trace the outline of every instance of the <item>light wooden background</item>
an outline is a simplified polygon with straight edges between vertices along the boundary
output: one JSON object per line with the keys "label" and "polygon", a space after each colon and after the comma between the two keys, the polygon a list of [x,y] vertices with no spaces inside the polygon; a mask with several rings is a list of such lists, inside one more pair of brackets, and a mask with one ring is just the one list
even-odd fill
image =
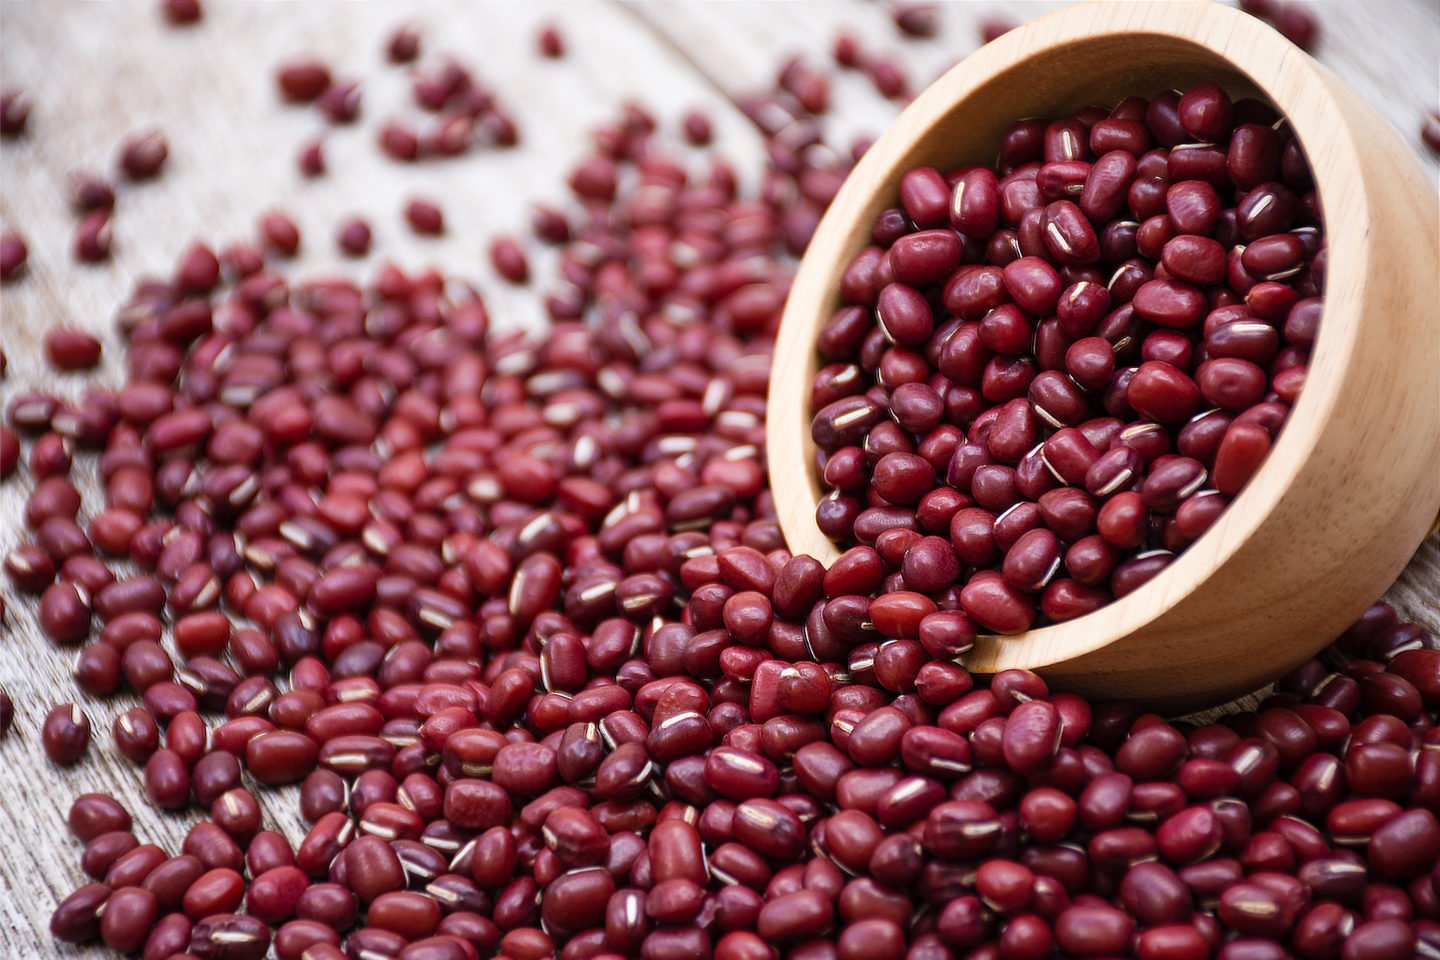
{"label": "light wooden background", "polygon": [[[481,283],[499,324],[532,327],[543,321],[537,294],[498,283],[483,255],[489,238],[504,231],[524,235],[531,201],[564,202],[563,176],[589,131],[630,98],[649,104],[671,131],[686,108],[708,110],[725,151],[753,184],[760,157],[758,139],[732,103],[733,96],[770,85],[777,63],[790,52],[824,60],[837,29],[848,26],[870,50],[903,53],[916,89],[977,46],[977,22],[997,12],[1025,20],[1059,6],[1053,3],[942,3],[940,37],[919,41],[900,38],[882,0],[575,2],[320,0],[277,2],[206,0],[205,22],[185,31],[165,27],[150,0],[0,0],[0,86],[25,88],[36,101],[28,135],[0,146],[0,227],[21,229],[31,245],[29,276],[0,290],[0,343],[10,360],[0,402],[33,385],[76,396],[84,379],[48,371],[38,348],[41,331],[62,321],[95,331],[107,345],[101,379],[120,383],[122,350],[111,324],[114,310],[138,274],[166,272],[193,237],[216,242],[251,236],[259,213],[280,206],[295,214],[306,236],[297,270],[365,272],[387,257],[409,266],[434,264]],[[7,957],[92,955],[54,945],[46,928],[53,905],[80,882],[79,848],[63,818],[74,795],[96,788],[116,793],[136,814],[136,835],[174,851],[200,811],[159,815],[145,803],[138,771],[115,752],[109,725],[135,698],[86,705],[96,733],[88,756],[78,767],[59,771],[43,758],[37,730],[49,706],[77,697],[70,674],[75,651],[55,649],[36,630],[34,602],[16,595],[0,583],[9,611],[0,628],[0,681],[16,703],[16,726],[0,745],[0,953]],[[491,84],[522,127],[522,147],[407,167],[382,159],[373,144],[375,126],[388,115],[413,115],[405,72],[385,64],[380,45],[402,20],[420,26],[428,57],[451,52]],[[1315,5],[1326,30],[1318,55],[1392,120],[1418,152],[1420,116],[1440,102],[1440,7],[1427,0],[1330,0]],[[106,266],[76,266],[69,256],[73,220],[65,201],[65,173],[75,169],[112,169],[115,146],[126,133],[153,123],[165,129],[172,157],[161,181],[122,190],[114,223],[115,256]],[[324,56],[340,75],[363,79],[363,119],[353,128],[328,129],[313,109],[277,106],[270,69],[282,57],[309,50]],[[1440,542],[1433,536],[1389,595],[1405,614],[1440,629]],[[835,83],[830,128],[844,137],[879,131],[896,110],[853,73]],[[352,212],[369,217],[376,234],[375,254],[359,264],[337,258],[332,237],[339,220]],[[418,194],[442,200],[450,232],[442,239],[411,237],[400,213],[407,198]],[[0,484],[0,552],[26,536],[19,519],[29,482],[17,477]],[[301,142],[324,131],[331,174],[317,182],[300,179],[293,160]],[[301,836],[293,790],[260,792],[270,826]],[[559,24],[569,49],[564,61],[541,61],[534,51],[534,33],[546,20]],[[89,458],[73,472],[86,483],[87,512],[99,499]],[[552,260],[536,249],[531,268],[542,285]]]}

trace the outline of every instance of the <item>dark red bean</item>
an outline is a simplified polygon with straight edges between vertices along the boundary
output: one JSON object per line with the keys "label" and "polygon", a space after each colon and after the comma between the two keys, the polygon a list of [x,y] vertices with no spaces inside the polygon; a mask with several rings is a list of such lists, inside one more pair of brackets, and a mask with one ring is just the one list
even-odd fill
{"label": "dark red bean", "polygon": [[83,842],[87,843],[102,834],[115,831],[129,831],[132,822],[131,816],[118,801],[108,794],[88,793],[77,797],[70,807],[67,821],[73,834]]}
{"label": "dark red bean", "polygon": [[431,201],[420,199],[411,199],[407,204],[404,213],[413,231],[422,235],[438,235],[444,233],[445,227],[443,213],[440,207]]}
{"label": "dark red bean", "polygon": [[367,913],[367,922],[372,926],[395,933],[409,940],[418,939],[431,935],[438,926],[441,916],[440,906],[435,900],[413,891],[397,891],[383,894],[371,904]]}
{"label": "dark red bean", "polygon": [[329,69],[321,61],[310,59],[298,59],[283,64],[278,67],[275,74],[276,83],[282,96],[287,100],[295,102],[310,102],[318,99],[331,85],[331,75]]}
{"label": "dark red bean", "polygon": [[268,785],[298,782],[314,768],[320,748],[310,737],[300,733],[289,731],[277,731],[261,734],[248,741],[245,750],[245,766],[257,780]]}
{"label": "dark red bean", "polygon": [[91,727],[89,718],[79,706],[73,703],[56,706],[47,714],[42,726],[42,745],[47,756],[54,763],[66,766],[76,763],[84,756],[90,741]]}
{"label": "dark red bean", "polygon": [[1140,366],[1126,388],[1126,399],[1140,414],[1162,423],[1175,424],[1184,422],[1195,412],[1202,398],[1201,391],[1194,381],[1171,365],[1162,361],[1148,361]]}
{"label": "dark red bean", "polygon": [[128,886],[115,890],[105,903],[100,919],[100,935],[108,947],[119,952],[127,953],[140,949],[149,933],[156,918],[157,902],[153,893],[138,887]]}
{"label": "dark red bean", "polygon": [[168,157],[168,145],[163,135],[157,130],[145,130],[132,135],[122,143],[119,156],[119,166],[126,177],[133,181],[142,181],[158,176]]}
{"label": "dark red bean", "polygon": [[78,888],[63,899],[51,915],[50,932],[56,939],[69,943],[82,943],[99,937],[101,909],[112,894],[111,888],[102,884],[92,883]]}
{"label": "dark red bean", "polygon": [[99,340],[84,331],[66,327],[59,327],[47,331],[44,340],[44,347],[47,359],[57,369],[67,371],[83,370],[90,369],[98,365],[103,347]]}
{"label": "dark red bean", "polygon": [[799,890],[779,897],[770,901],[763,907],[757,920],[757,931],[764,939],[774,942],[788,942],[816,937],[826,932],[833,921],[833,908],[828,900],[816,890]]}
{"label": "dark red bean", "polygon": [[454,781],[445,790],[444,804],[445,818],[454,824],[465,829],[482,830],[507,822],[512,812],[512,802],[502,789],[486,781],[466,778]]}
{"label": "dark red bean", "polygon": [[887,338],[900,345],[916,345],[924,342],[934,329],[933,312],[923,296],[912,287],[894,282],[881,289],[876,308],[877,319]]}
{"label": "dark red bean", "polygon": [[159,911],[163,914],[176,910],[180,907],[186,892],[194,882],[205,873],[205,866],[199,859],[191,855],[185,854],[161,862],[146,875],[141,885],[156,896]]}
{"label": "dark red bean", "polygon": [[1100,255],[1099,241],[1092,227],[1079,207],[1066,199],[1053,202],[1044,209],[1042,239],[1046,249],[1055,260],[1066,266],[1082,266],[1098,262]]}
{"label": "dark red bean", "polygon": [[184,761],[178,753],[171,749],[161,749],[150,756],[145,765],[145,785],[151,798],[161,809],[176,809],[184,807],[188,802],[190,791],[190,778]]}
{"label": "dark red bean", "polygon": [[489,249],[490,259],[497,273],[512,284],[523,284],[529,281],[530,271],[527,258],[522,248],[512,237],[501,237],[493,241]]}
{"label": "dark red bean", "polygon": [[357,909],[356,897],[346,889],[334,883],[317,883],[305,889],[300,895],[295,906],[296,916],[302,919],[314,919],[340,931],[349,929],[353,924]]}
{"label": "dark red bean", "polygon": [[1034,601],[999,577],[973,578],[961,592],[960,601],[965,613],[986,628],[1002,634],[1011,634],[1023,632],[1033,624],[1036,616],[1036,609]]}
{"label": "dark red bean", "polygon": [[202,919],[194,925],[188,951],[201,960],[259,960],[265,956],[270,946],[271,938],[269,929],[258,919],[244,915],[218,914]]}
{"label": "dark red bean", "polygon": [[54,643],[75,643],[89,635],[91,624],[91,613],[89,599],[83,587],[69,582],[57,582],[45,588],[40,600],[39,619],[42,630]]}
{"label": "dark red bean", "polygon": [[[161,5],[162,11],[168,22],[175,26],[186,26],[199,22],[203,15],[203,9],[200,0],[165,0]],[[185,942],[188,943],[188,932]]]}
{"label": "dark red bean", "polygon": [[22,235],[13,230],[7,230],[0,234],[0,281],[8,282],[21,276],[24,271],[28,255],[28,247]]}
{"label": "dark red bean", "polygon": [[28,94],[21,90],[8,89],[0,93],[0,135],[7,137],[16,137],[24,133],[32,106]]}
{"label": "dark red bean", "polygon": [[1273,22],[1276,29],[1290,41],[1306,51],[1312,49],[1317,41],[1319,33],[1319,23],[1314,14],[1302,7],[1292,4],[1282,4],[1276,9]]}
{"label": "dark red bean", "polygon": [[337,243],[343,253],[353,257],[362,257],[369,253],[371,244],[372,234],[370,226],[364,219],[356,217],[345,221],[341,226],[337,234]]}
{"label": "dark red bean", "polygon": [[226,868],[219,868],[207,872],[193,882],[185,894],[182,903],[184,910],[193,921],[214,915],[231,912],[239,906],[244,896],[245,882],[239,873]]}
{"label": "dark red bean", "polygon": [[1429,810],[1413,809],[1391,819],[1373,833],[1367,848],[1367,859],[1378,875],[1388,879],[1407,879],[1426,869],[1440,857],[1440,824]]}

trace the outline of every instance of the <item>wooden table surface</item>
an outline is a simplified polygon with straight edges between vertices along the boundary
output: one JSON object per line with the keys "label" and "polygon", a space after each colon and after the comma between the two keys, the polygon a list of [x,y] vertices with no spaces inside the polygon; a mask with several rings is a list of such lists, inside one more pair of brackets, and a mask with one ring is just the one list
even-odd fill
{"label": "wooden table surface", "polygon": [[[499,324],[535,328],[544,318],[535,290],[498,283],[483,255],[488,239],[502,232],[524,236],[531,202],[564,202],[563,177],[590,130],[631,99],[646,103],[672,131],[685,109],[704,108],[714,120],[718,141],[750,182],[759,168],[759,139],[733,104],[735,96],[768,86],[781,59],[792,52],[823,61],[840,26],[850,27],[869,49],[903,54],[915,89],[976,47],[978,21],[997,12],[1028,20],[1059,3],[943,3],[939,37],[920,41],[900,38],[882,1],[657,0],[645,3],[329,0],[281,3],[207,1],[204,22],[180,31],[164,25],[150,0],[0,0],[0,86],[27,89],[35,104],[27,136],[0,145],[0,228],[20,228],[30,243],[29,277],[0,290],[0,344],[10,360],[0,402],[31,386],[75,397],[86,380],[48,370],[38,348],[42,330],[63,322],[93,330],[107,346],[100,379],[120,383],[123,353],[112,323],[115,309],[137,275],[164,272],[194,237],[218,243],[252,235],[258,214],[280,206],[295,214],[307,238],[294,272],[368,272],[385,258],[410,266],[433,264],[479,283]],[[0,954],[6,957],[94,955],[54,944],[46,928],[55,903],[80,882],[79,846],[63,822],[73,796],[91,789],[113,792],[136,814],[136,835],[174,851],[200,810],[160,815],[145,801],[138,771],[117,753],[110,732],[111,720],[137,701],[128,695],[85,704],[96,734],[85,762],[64,771],[47,762],[39,746],[39,726],[50,706],[78,698],[70,673],[76,652],[54,648],[38,633],[34,600],[17,596],[5,581],[0,587],[9,612],[0,627],[0,682],[16,703],[15,727],[0,744]],[[386,65],[380,49],[391,28],[405,20],[420,26],[428,58],[452,52],[494,88],[523,131],[521,147],[408,167],[389,162],[373,146],[376,125],[387,116],[411,112],[405,71]],[[1429,0],[1331,0],[1314,5],[1326,31],[1317,54],[1395,124],[1419,153],[1419,118],[1440,101],[1440,7]],[[161,180],[122,190],[114,223],[115,253],[108,265],[76,266],[69,255],[74,220],[64,200],[67,171],[110,168],[123,135],[150,124],[164,129],[172,156]],[[311,50],[344,75],[363,79],[363,118],[353,127],[328,130],[312,109],[278,107],[270,70],[285,56]],[[1408,616],[1440,630],[1440,540],[1432,536],[1388,596]],[[877,133],[896,110],[853,73],[835,82],[830,128],[846,134]],[[332,236],[341,217],[354,212],[369,217],[376,234],[375,252],[359,264],[336,257]],[[30,481],[18,476],[0,484],[0,552],[26,537],[21,516]],[[400,214],[411,195],[442,200],[449,230],[443,239],[415,239]],[[293,789],[259,791],[269,825],[297,839],[304,831]],[[324,132],[331,173],[318,181],[302,181],[293,160],[302,141]],[[539,60],[534,34],[546,20],[559,25],[569,50],[561,62]],[[74,469],[90,506],[100,501],[91,457]],[[542,284],[554,260],[535,249],[531,267]]]}

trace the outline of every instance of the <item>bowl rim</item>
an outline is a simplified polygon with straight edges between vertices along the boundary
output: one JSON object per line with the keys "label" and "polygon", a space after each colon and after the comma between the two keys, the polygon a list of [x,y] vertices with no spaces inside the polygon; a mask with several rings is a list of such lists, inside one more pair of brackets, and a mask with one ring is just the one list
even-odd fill
{"label": "bowl rim", "polygon": [[[1268,25],[1244,12],[1205,0],[1174,2],[1082,3],[1045,15],[982,46],[932,83],[886,128],[850,173],[822,219],[795,276],[776,343],[776,363],[798,360],[805,391],[796,405],[792,378],[772,375],[768,398],[767,461],[779,522],[793,553],[807,552],[828,565],[841,552],[816,526],[813,511],[824,494],[815,472],[807,387],[820,365],[811,332],[839,306],[837,277],[852,257],[868,243],[868,230],[846,238],[846,226],[882,196],[892,199],[918,145],[944,128],[943,118],[981,88],[1026,60],[1040,61],[1072,48],[1123,35],[1143,35],[1195,47],[1223,62],[1227,71],[1249,83],[1278,110],[1305,150],[1326,218],[1365,223],[1369,200],[1364,190],[1326,188],[1340,172],[1360,169],[1359,153],[1350,130],[1339,119],[1328,71]],[[982,634],[962,663],[979,674],[1014,668],[1041,669],[1092,654],[1151,624],[1203,586],[1264,523],[1303,468],[1320,438],[1358,331],[1351,294],[1362,288],[1370,254],[1361,230],[1327,234],[1326,294],[1321,328],[1309,359],[1306,384],[1263,464],[1213,525],[1148,582],[1090,614],[1011,635]]]}

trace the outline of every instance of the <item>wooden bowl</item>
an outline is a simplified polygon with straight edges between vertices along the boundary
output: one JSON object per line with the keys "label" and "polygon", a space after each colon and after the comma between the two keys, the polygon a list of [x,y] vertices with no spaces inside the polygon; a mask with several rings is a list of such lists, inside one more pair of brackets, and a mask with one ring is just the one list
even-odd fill
{"label": "wooden bowl", "polygon": [[822,493],[816,474],[808,391],[819,364],[815,346],[819,329],[839,305],[838,279],[849,260],[869,242],[869,227],[880,210],[897,204],[899,178],[913,167],[991,163],[1005,131],[1020,117],[1064,115],[1086,104],[1113,105],[1128,96],[1214,79],[1233,96],[1261,95],[1283,111],[1310,160],[1330,231],[1325,308],[1304,391],[1264,465],[1211,529],[1149,583],[1092,615],[1010,637],[983,637],[963,662],[976,672],[1031,668],[1059,687],[1095,697],[1133,697],[1174,712],[1246,693],[1317,653],[1391,584],[1435,520],[1440,502],[1440,260],[1434,187],[1399,136],[1364,102],[1324,68],[1258,19],[1210,2],[1090,3],[1073,6],[1006,34],[955,66],[916,99],[865,154],[826,213],[799,268],[779,330],[768,405],[767,456],[778,516],[791,550],[830,563],[839,552],[815,525],[814,512]]}

